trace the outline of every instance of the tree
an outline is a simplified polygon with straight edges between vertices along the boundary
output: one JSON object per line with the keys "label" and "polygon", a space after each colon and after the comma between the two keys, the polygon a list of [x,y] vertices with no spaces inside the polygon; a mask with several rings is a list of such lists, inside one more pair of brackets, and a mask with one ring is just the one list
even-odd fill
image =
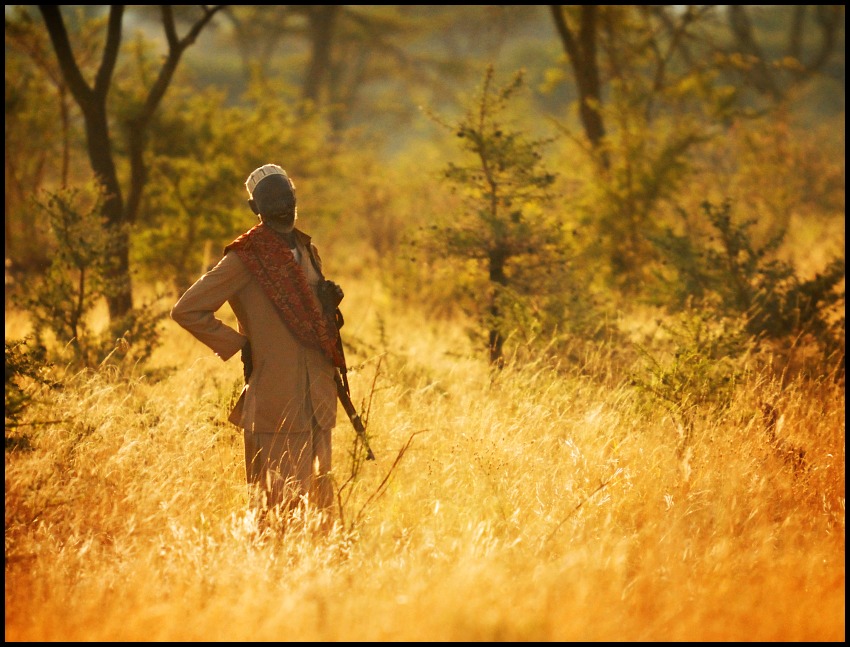
{"label": "tree", "polygon": [[305,7],[308,24],[308,34],[310,41],[310,57],[303,87],[303,100],[309,104],[320,105],[320,93],[331,66],[331,56],[336,24],[342,9],[340,5],[310,5]]}
{"label": "tree", "polygon": [[172,6],[162,5],[160,9],[168,49],[161,68],[144,101],[133,114],[126,116],[123,124],[128,138],[127,151],[130,167],[130,177],[125,199],[116,168],[115,147],[110,127],[107,103],[122,38],[123,5],[110,5],[107,29],[101,61],[92,86],[84,78],[72,47],[60,8],[54,5],[39,5],[55,53],[65,82],[83,114],[89,159],[94,175],[103,186],[105,195],[103,209],[106,225],[110,230],[113,246],[109,253],[107,273],[113,288],[106,296],[111,321],[119,320],[132,310],[133,304],[129,262],[129,226],[135,220],[147,178],[144,154],[148,126],[168,88],[182,55],[223,5],[211,7],[201,6],[202,14],[182,39],[177,34]]}
{"label": "tree", "polygon": [[222,16],[232,27],[231,37],[240,58],[243,80],[246,84],[251,81],[254,65],[261,65],[267,74],[272,73],[277,74],[281,73],[280,65],[275,65],[280,59],[276,52],[284,42],[284,37],[292,32],[292,15],[291,7],[286,5],[228,5],[222,12]]}
{"label": "tree", "polygon": [[430,240],[434,248],[459,262],[459,267],[470,261],[477,275],[485,281],[473,281],[472,297],[476,313],[487,328],[489,358],[492,366],[501,367],[503,360],[503,347],[512,323],[535,318],[530,299],[544,291],[547,286],[542,279],[552,268],[564,266],[562,234],[559,224],[546,216],[545,208],[552,200],[551,188],[556,178],[543,167],[541,150],[550,140],[529,138],[523,131],[512,128],[504,113],[519,90],[524,87],[523,72],[516,73],[510,82],[500,88],[495,86],[493,66],[488,66],[480,95],[471,103],[464,116],[454,124],[435,119],[458,138],[466,157],[463,164],[450,163],[445,171],[445,180],[464,194],[466,210],[453,216],[451,221],[434,227]]}
{"label": "tree", "polygon": [[694,148],[720,133],[735,108],[735,92],[717,82],[718,70],[702,61],[689,63],[690,48],[700,42],[700,28],[710,7],[628,6],[552,6],[552,13],[578,86],[581,123],[596,167],[594,195],[588,200],[589,220],[599,233],[599,254],[608,261],[611,282],[631,293],[651,278],[651,263],[658,258],[650,239],[660,226],[659,207],[675,193],[690,171],[689,156]]}
{"label": "tree", "polygon": [[[843,368],[845,348],[845,260],[843,255],[832,258],[823,270],[810,279],[801,279],[792,265],[778,258],[776,253],[785,237],[784,230],[761,245],[753,240],[752,229],[758,219],[735,217],[729,200],[720,205],[705,201],[701,207],[710,229],[702,231],[700,226],[688,226],[684,235],[678,235],[668,228],[656,241],[668,260],[666,276],[662,279],[669,293],[666,306],[682,312],[691,307],[698,309],[706,321],[729,322],[740,327],[740,331],[746,335],[736,349],[734,343],[727,346],[727,355],[741,356],[750,349],[750,341],[771,345],[771,355],[778,357],[784,345],[786,356],[808,346],[818,350],[818,368],[821,361]],[[687,221],[693,216],[683,212],[680,216]]]}
{"label": "tree", "polygon": [[[597,55],[597,24],[598,7],[594,5],[585,5],[577,6],[578,16],[578,34],[568,24],[564,6],[553,4],[550,8],[555,25],[573,70],[579,97],[579,115],[586,134],[593,148],[599,150],[605,134],[605,128],[600,110],[602,102],[600,73]],[[602,167],[608,167],[607,155],[603,153],[601,159]]]}
{"label": "tree", "polygon": [[[791,11],[784,47],[770,52],[759,40],[749,11],[758,12],[759,8],[740,5],[728,5],[726,11],[727,21],[734,42],[725,49],[726,59],[747,84],[760,94],[778,102],[786,97],[789,89],[807,80],[824,69],[839,44],[838,38],[844,25],[844,5],[799,5],[774,8],[778,11]],[[817,40],[806,38],[808,25],[813,25],[817,33]]]}
{"label": "tree", "polygon": [[30,314],[36,346],[57,359],[70,350],[74,362],[87,367],[100,366],[108,357],[117,360],[130,357],[137,362],[146,361],[158,343],[158,323],[165,313],[152,308],[141,308],[121,320],[121,333],[118,340],[110,330],[99,332],[91,328],[92,313],[102,295],[110,293],[110,279],[107,274],[109,239],[114,232],[103,225],[103,185],[94,179],[84,184],[47,193],[46,199],[39,201],[38,207],[50,228],[55,244],[51,246],[50,264],[45,271],[31,278],[26,290],[14,296],[14,301]]}
{"label": "tree", "polygon": [[[322,5],[256,6],[229,6],[223,14],[232,26],[231,36],[240,55],[244,80],[249,83],[256,75],[287,80],[296,89],[288,99],[301,101],[302,116],[316,111],[326,115],[336,137],[353,123],[373,123],[376,110],[385,118],[405,119],[419,112],[416,108],[402,114],[398,94],[409,95],[422,88],[449,95],[447,80],[460,78],[469,69],[470,53],[450,51],[443,39],[455,38],[463,32],[480,48],[483,34],[468,35],[475,15],[474,27],[483,32],[499,17],[504,25],[515,25],[524,19],[525,12],[496,7],[482,14],[481,7],[471,6],[458,13],[458,8],[437,6],[353,5],[326,6]],[[427,51],[435,35],[439,35],[441,52],[438,56]]]}
{"label": "tree", "polygon": [[151,124],[147,160],[150,179],[144,202],[134,233],[132,260],[144,279],[171,284],[180,295],[219,257],[213,258],[238,231],[237,214],[250,214],[239,179],[251,171],[251,158],[244,149],[255,145],[256,130],[250,130],[252,138],[246,140],[244,128],[248,119],[244,110],[226,107],[223,91],[212,88],[200,90],[176,87],[157,119]]}

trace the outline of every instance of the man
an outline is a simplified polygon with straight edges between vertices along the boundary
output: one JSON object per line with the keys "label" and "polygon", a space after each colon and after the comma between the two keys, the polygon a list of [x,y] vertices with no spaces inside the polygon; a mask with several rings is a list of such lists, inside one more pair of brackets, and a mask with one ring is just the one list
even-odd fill
{"label": "man", "polygon": [[[344,294],[337,284],[323,280],[320,257],[309,236],[295,227],[297,214],[294,184],[280,165],[267,164],[252,171],[245,183],[251,209],[261,222],[229,244],[221,261],[186,291],[172,309],[171,317],[225,361],[241,349],[247,382],[228,420],[243,428],[247,479],[264,514],[273,510],[282,521],[296,506],[306,504],[323,515],[325,528],[330,520],[334,494],[330,477],[332,452],[331,437],[337,410],[336,367],[345,367],[334,314]],[[238,330],[227,325],[214,314],[227,301],[238,319]]]}

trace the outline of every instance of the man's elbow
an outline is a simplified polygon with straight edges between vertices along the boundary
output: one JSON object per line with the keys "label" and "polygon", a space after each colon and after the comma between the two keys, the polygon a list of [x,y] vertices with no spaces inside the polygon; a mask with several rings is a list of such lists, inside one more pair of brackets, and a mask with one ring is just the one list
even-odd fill
{"label": "man's elbow", "polygon": [[170,312],[170,318],[182,326],[183,326],[185,321],[186,313],[185,309],[181,307],[181,303],[179,300],[172,308]]}

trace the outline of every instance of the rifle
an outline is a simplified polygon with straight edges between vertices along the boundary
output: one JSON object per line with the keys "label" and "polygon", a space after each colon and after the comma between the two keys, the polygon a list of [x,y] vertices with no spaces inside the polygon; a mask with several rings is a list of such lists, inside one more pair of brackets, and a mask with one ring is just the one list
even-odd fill
{"label": "rifle", "polygon": [[357,434],[362,441],[366,450],[366,460],[375,460],[375,456],[370,447],[365,431],[365,427],[350,397],[350,391],[347,378],[347,368],[344,359],[345,355],[340,332],[340,328],[344,325],[344,318],[341,311],[338,307],[339,300],[332,297],[328,298],[324,290],[327,282],[313,253],[312,248],[308,243],[307,247],[312,264],[321,279],[318,289],[319,300],[327,317],[328,324],[333,326],[336,333],[336,345],[343,360],[341,368],[334,370],[334,376],[337,388],[337,395]]}
{"label": "rifle", "polygon": [[334,375],[337,388],[337,393],[340,401],[356,432],[364,444],[367,460],[375,460],[375,457],[369,445],[365,432],[365,427],[351,400],[345,377],[336,369]]}

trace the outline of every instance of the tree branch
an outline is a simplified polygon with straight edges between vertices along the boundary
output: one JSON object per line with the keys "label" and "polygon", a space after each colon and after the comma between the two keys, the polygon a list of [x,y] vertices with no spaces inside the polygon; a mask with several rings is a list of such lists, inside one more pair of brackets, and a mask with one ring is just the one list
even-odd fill
{"label": "tree branch", "polygon": [[124,5],[111,5],[110,10],[106,42],[100,67],[95,78],[94,90],[96,95],[106,98],[118,56],[122,35],[122,22],[124,9]]}
{"label": "tree branch", "polygon": [[69,40],[59,5],[37,5],[42,16],[55,51],[60,68],[68,86],[76,100],[81,106],[90,104],[94,97],[94,91],[87,84],[76,62]]}

